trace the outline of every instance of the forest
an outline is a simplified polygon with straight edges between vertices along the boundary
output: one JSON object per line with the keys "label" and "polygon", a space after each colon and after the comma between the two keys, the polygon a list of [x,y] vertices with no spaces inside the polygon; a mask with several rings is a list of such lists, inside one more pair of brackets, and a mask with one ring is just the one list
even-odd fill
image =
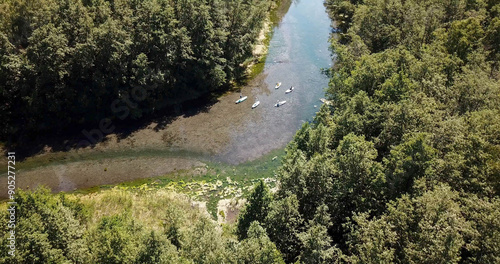
{"label": "forest", "polygon": [[255,195],[257,202],[250,201],[238,224],[239,239],[245,238],[250,222],[259,221],[282,254],[286,263],[437,263],[500,263],[500,94],[499,66],[500,50],[500,1],[479,0],[455,1],[430,0],[418,1],[380,0],[350,1],[331,0],[326,2],[331,16],[344,33],[331,39],[336,64],[330,71],[330,82],[327,95],[332,105],[323,105],[313,123],[303,125],[287,148],[287,153],[278,172],[279,190],[268,199],[268,194]]}
{"label": "forest", "polygon": [[246,78],[245,70],[252,58],[253,45],[270,10],[276,3],[271,0],[210,0],[206,1],[186,0],[148,0],[144,1],[128,0],[0,0],[0,118],[5,122],[0,131],[0,141],[15,145],[44,133],[63,133],[72,128],[95,124],[106,117],[112,120],[136,120],[162,110],[178,106],[187,101],[223,92]]}
{"label": "forest", "polygon": [[[331,37],[331,45],[335,63],[328,72],[330,81],[326,94],[331,104],[323,104],[312,123],[305,123],[288,145],[280,167],[276,172],[279,183],[277,191],[273,193],[264,182],[257,183],[235,225],[218,225],[193,207],[184,196],[162,190],[131,192],[118,189],[82,196],[66,194],[53,195],[46,189],[21,193],[17,199],[19,205],[18,240],[19,254],[12,260],[1,250],[0,262],[13,263],[316,263],[500,263],[500,0],[326,0],[326,4],[331,18],[343,33]],[[7,210],[0,210],[2,224],[8,220]],[[7,233],[1,240],[5,244]]]}

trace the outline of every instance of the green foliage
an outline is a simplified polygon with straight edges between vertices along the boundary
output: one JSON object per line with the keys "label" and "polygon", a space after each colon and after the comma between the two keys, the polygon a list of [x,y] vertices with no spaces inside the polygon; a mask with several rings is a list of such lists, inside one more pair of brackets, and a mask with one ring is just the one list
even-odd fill
{"label": "green foliage", "polygon": [[0,130],[0,138],[5,141],[9,139],[14,141],[43,132],[61,132],[73,125],[92,124],[104,118],[117,119],[138,119],[155,111],[227,89],[233,83],[245,77],[246,66],[243,62],[252,56],[252,50],[270,6],[272,0],[230,1],[226,0],[204,1],[184,0],[180,1],[160,0],[134,1],[130,0],[108,1],[85,1],[47,0],[34,2],[16,1],[2,1],[0,14],[0,95],[2,120],[7,120],[9,125]]}
{"label": "green foliage", "polygon": [[394,196],[395,197],[402,193],[406,193],[410,191],[414,183],[415,179],[422,177],[432,177],[433,173],[431,163],[436,157],[436,150],[430,146],[428,135],[424,134],[413,134],[411,139],[405,140],[399,145],[392,149],[388,159],[383,160],[387,169],[389,188],[397,192]]}
{"label": "green foliage", "polygon": [[481,44],[481,40],[484,36],[484,31],[480,23],[481,22],[479,18],[475,17],[476,18],[469,18],[465,20],[455,21],[451,24],[451,27],[448,31],[447,35],[445,35],[446,46],[449,54],[455,55],[461,59],[466,62],[468,54],[472,52],[478,48]]}
{"label": "green foliage", "polygon": [[134,239],[135,233],[139,233],[138,228],[134,225],[133,221],[127,221],[127,216],[112,216],[102,218],[95,229],[90,231],[89,237],[90,243],[90,250],[97,263],[131,263],[135,260],[135,256],[138,255],[138,249],[137,241]]}
{"label": "green foliage", "polygon": [[351,224],[352,229],[350,242],[352,253],[352,262],[357,263],[389,262],[406,263],[458,263],[461,259],[461,251],[465,245],[467,237],[474,232],[470,223],[461,215],[466,209],[461,207],[459,200],[458,193],[451,191],[449,187],[439,186],[434,190],[425,192],[421,196],[411,199],[407,196],[397,199],[380,218],[368,220],[366,213],[358,215],[353,218],[355,224]]}
{"label": "green foliage", "polygon": [[231,251],[226,250],[224,243],[227,243],[222,237],[215,224],[209,219],[205,218],[198,221],[193,228],[186,233],[183,243],[183,250],[181,253],[184,258],[191,259],[195,263],[223,263],[227,261],[227,259],[231,257]]}
{"label": "green foliage", "polygon": [[259,222],[255,221],[251,223],[251,224],[248,230],[247,238],[240,243],[237,250],[238,254],[237,258],[237,263],[246,264],[281,264],[285,263],[282,258],[280,253],[273,242],[269,238],[266,233],[265,229],[260,226]]}
{"label": "green foliage", "polygon": [[[112,262],[231,263],[351,263],[496,263],[500,261],[500,202],[500,85],[498,37],[500,6],[497,1],[377,0],[358,1],[327,0],[331,17],[337,19],[344,33],[331,44],[337,55],[327,94],[330,104],[322,106],[313,123],[303,125],[287,148],[282,167],[277,170],[279,188],[272,198],[264,182],[257,185],[239,219],[236,233],[240,241],[223,235],[220,228],[204,216],[187,215],[189,204],[182,210],[161,202],[150,208],[167,207],[157,231],[128,219],[139,198],[126,194],[103,196],[100,206],[111,204],[133,209],[107,215],[90,206],[42,191],[21,194],[19,200],[19,255],[9,263]],[[55,114],[41,118],[40,106],[53,100],[77,98],[89,105],[106,106],[115,95],[131,98],[127,84],[150,85],[155,96],[142,103],[151,107],[165,105],[174,97],[177,101],[193,88],[199,93],[209,92],[237,78],[237,69],[248,50],[237,48],[253,39],[265,2],[199,2],[188,0],[175,2],[152,0],[140,3],[125,1],[57,4],[44,6],[3,4],[0,43],[2,96],[15,91],[12,105],[1,105],[6,121],[16,116],[10,106],[30,105],[24,124],[50,124],[50,118],[64,118]],[[87,90],[89,83],[71,76],[91,76],[93,91]],[[135,118],[149,110],[142,106],[130,110]],[[54,104],[49,111],[61,112],[66,104]],[[54,51],[54,56],[44,59],[48,49]],[[74,84],[77,90],[65,89],[68,83]],[[55,10],[65,15],[46,16]],[[2,250],[2,261],[9,260]],[[16,127],[8,127],[6,131],[15,131]]]}
{"label": "green foliage", "polygon": [[303,220],[298,210],[298,202],[295,194],[273,202],[270,205],[269,212],[265,221],[265,226],[269,236],[283,255],[284,260],[288,263],[292,262],[300,255],[300,244],[298,236],[302,228]]}
{"label": "green foliage", "polygon": [[[260,263],[265,264],[284,263],[280,253],[275,245],[268,237],[265,230],[255,221],[250,226],[247,238],[239,242],[234,239],[233,235],[225,236],[216,223],[205,213],[193,207],[187,197],[161,189],[150,191],[129,191],[109,190],[96,194],[82,196],[78,195],[53,195],[46,189],[39,189],[34,192],[26,192],[20,191],[16,199],[18,206],[16,210],[16,257],[11,257],[6,250],[0,251],[0,263],[170,263],[174,264],[189,263]],[[7,204],[3,204],[0,216],[4,224],[2,230],[10,230],[6,225],[10,216],[6,209]],[[2,246],[7,248],[8,231],[2,234]]]}
{"label": "green foliage", "polygon": [[470,263],[495,263],[500,261],[500,255],[499,251],[500,247],[500,209],[500,201],[498,198],[490,199],[481,199],[473,195],[464,199],[463,200],[463,213],[470,222],[470,224],[475,231],[466,238],[471,241],[467,245],[467,250],[470,255],[470,257],[463,262]]}
{"label": "green foliage", "polygon": [[498,263],[498,232],[492,230],[499,225],[492,210],[499,211],[500,153],[499,123],[500,87],[497,36],[499,8],[497,1],[396,1],[368,0],[363,1],[329,0],[326,4],[331,16],[344,33],[332,40],[332,49],[336,54],[336,64],[331,70],[327,97],[332,103],[321,108],[313,123],[303,125],[287,148],[282,167],[277,172],[280,185],[265,222],[269,236],[281,251],[287,262],[320,263],[344,262],[357,263]]}
{"label": "green foliage", "polygon": [[328,229],[331,225],[329,211],[327,205],[320,205],[317,210],[313,220],[309,221],[307,230],[299,234],[299,238],[304,247],[300,255],[300,261],[305,264],[310,263],[332,263],[334,258],[341,252],[336,248],[332,247],[332,240],[328,233]]}
{"label": "green foliage", "polygon": [[178,257],[176,249],[165,236],[160,235],[155,232],[156,231],[152,231],[143,241],[142,247],[137,254],[136,263],[146,263],[150,264],[159,263],[170,263],[172,264],[177,263],[181,263],[181,259]]}
{"label": "green foliage", "polygon": [[238,220],[236,233],[239,240],[245,239],[251,224],[255,221],[262,222],[264,221],[268,211],[270,202],[272,201],[272,196],[267,186],[262,179],[255,185],[253,191],[248,199],[247,203],[243,211],[241,211]]}
{"label": "green foliage", "polygon": [[[16,198],[17,205],[16,210],[16,249],[18,251],[14,259],[10,259],[6,251],[2,251],[2,259],[9,259],[9,263],[41,263],[82,262],[88,258],[89,252],[84,236],[85,227],[78,217],[78,212],[72,208],[65,205],[64,199],[59,196],[53,196],[48,189],[40,189],[33,193],[18,191]],[[3,237],[5,237],[3,244],[6,248],[8,233],[6,232]],[[6,225],[8,221],[8,215],[4,214],[2,219]],[[5,226],[6,230],[10,230]]]}

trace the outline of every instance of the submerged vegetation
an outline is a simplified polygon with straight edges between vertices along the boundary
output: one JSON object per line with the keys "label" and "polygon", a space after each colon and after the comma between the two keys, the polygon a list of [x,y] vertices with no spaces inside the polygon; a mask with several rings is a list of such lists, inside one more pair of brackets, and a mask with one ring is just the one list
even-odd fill
{"label": "submerged vegetation", "polygon": [[[126,190],[116,188],[88,194],[53,195],[43,189],[33,192],[21,192],[17,199],[19,205],[18,240],[19,254],[13,259],[8,258],[5,251],[0,252],[1,261],[12,263],[352,263],[500,263],[500,76],[499,72],[500,44],[500,3],[495,0],[418,1],[352,0],[327,0],[325,5],[343,33],[332,39],[332,49],[336,55],[335,66],[329,71],[330,81],[327,96],[330,103],[323,105],[312,123],[305,123],[288,146],[281,165],[276,171],[278,182],[274,193],[264,181],[257,181],[259,170],[242,169],[233,177],[221,176],[232,168],[210,167],[198,180],[178,179],[155,179]],[[235,190],[244,179],[255,187],[245,196],[249,199],[236,224],[216,225],[210,216],[200,212],[186,196],[168,191],[162,187],[173,187],[180,191],[191,189],[206,200],[212,194],[222,199],[226,190]],[[210,211],[214,216],[226,214],[216,210],[212,203]],[[8,214],[2,209],[0,213],[5,224]]]}
{"label": "submerged vegetation", "polygon": [[152,191],[156,189],[164,189],[187,195],[192,201],[206,203],[206,209],[213,219],[217,219],[217,206],[220,200],[228,199],[234,202],[245,199],[249,196],[253,189],[253,186],[262,180],[271,188],[276,188],[276,176],[274,172],[280,165],[278,157],[284,156],[284,149],[272,151],[271,152],[256,160],[236,165],[229,165],[224,163],[214,162],[206,162],[206,165],[186,170],[178,170],[172,173],[158,177],[141,179],[129,182],[126,182],[115,185],[104,185],[75,191],[76,194],[89,194],[108,190],[118,188],[122,190],[141,191]]}

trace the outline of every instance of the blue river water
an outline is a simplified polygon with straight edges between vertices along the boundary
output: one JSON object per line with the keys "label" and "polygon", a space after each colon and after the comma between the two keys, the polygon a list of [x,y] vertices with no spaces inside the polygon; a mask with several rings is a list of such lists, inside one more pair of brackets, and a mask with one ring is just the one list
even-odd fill
{"label": "blue river water", "polygon": [[[250,112],[242,126],[235,130],[232,136],[232,141],[223,153],[218,154],[216,158],[224,162],[237,163],[255,159],[275,149],[283,148],[293,137],[302,124],[311,120],[321,105],[320,98],[324,97],[325,89],[328,85],[328,78],[321,72],[321,68],[329,68],[332,64],[332,59],[328,41],[330,36],[331,23],[322,0],[301,0],[293,1],[288,11],[278,23],[274,26],[263,73],[243,91],[252,105],[254,101],[258,100],[262,103],[255,109]],[[274,107],[275,102],[286,100],[286,104],[279,107]],[[292,86],[296,89],[291,94],[285,94],[285,90]],[[278,81],[283,85],[278,89],[273,88]]]}

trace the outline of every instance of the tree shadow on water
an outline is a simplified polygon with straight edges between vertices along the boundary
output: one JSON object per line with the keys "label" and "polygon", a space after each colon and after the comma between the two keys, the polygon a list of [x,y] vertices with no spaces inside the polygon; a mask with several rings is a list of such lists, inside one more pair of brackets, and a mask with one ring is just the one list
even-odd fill
{"label": "tree shadow on water", "polygon": [[15,141],[6,143],[4,147],[4,152],[16,151],[16,160],[21,161],[31,157],[47,152],[66,152],[89,147],[93,148],[100,143],[106,143],[109,139],[108,135],[116,135],[118,141],[126,139],[134,133],[140,130],[148,128],[154,123],[154,127],[151,127],[156,133],[168,127],[173,121],[182,116],[187,117],[194,116],[200,113],[204,113],[209,112],[212,106],[219,101],[218,98],[221,94],[203,96],[199,98],[168,106],[161,110],[146,114],[137,119],[127,118],[123,120],[116,118],[110,119],[109,123],[104,127],[108,129],[101,129],[100,123],[104,118],[97,122],[69,126],[52,131],[47,131],[35,133],[31,135],[22,135]]}

